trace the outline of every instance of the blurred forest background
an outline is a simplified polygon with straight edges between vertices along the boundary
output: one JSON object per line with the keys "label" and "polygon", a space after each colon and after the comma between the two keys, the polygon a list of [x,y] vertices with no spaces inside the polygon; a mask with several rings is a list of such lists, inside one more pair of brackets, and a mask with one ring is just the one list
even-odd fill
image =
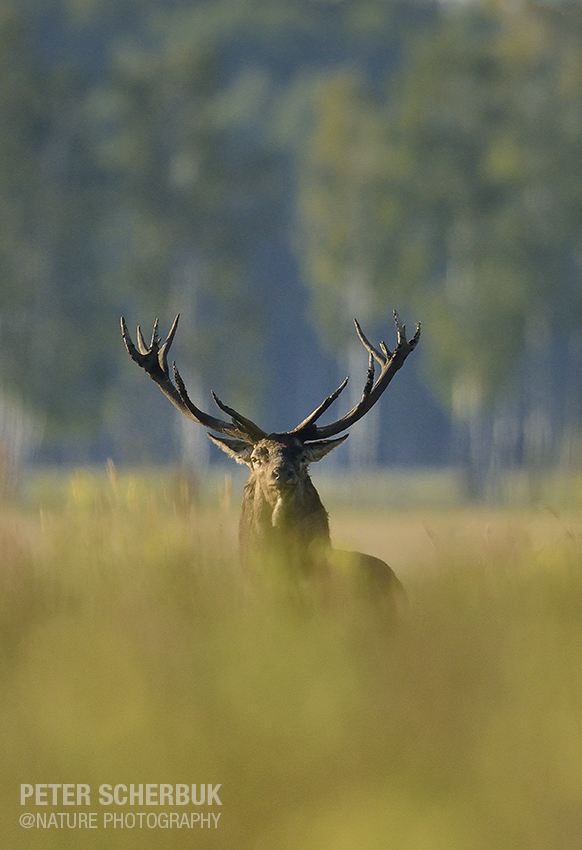
{"label": "blurred forest background", "polygon": [[204,432],[181,418],[128,358],[120,339],[119,315],[147,331],[157,315],[165,332],[177,311],[183,315],[174,353],[193,397],[209,409],[210,389],[270,430],[292,428],[350,372],[352,394],[361,393],[367,360],[350,322],[357,315],[370,339],[394,342],[393,307],[410,326],[422,319],[422,343],[375,412],[357,426],[334,462],[343,466],[452,466],[465,469],[468,488],[477,493],[503,469],[582,468],[582,4],[555,0],[176,0],[0,0],[0,336],[0,433],[5,464],[13,469],[24,460],[45,464],[177,462],[203,467],[215,458]]}

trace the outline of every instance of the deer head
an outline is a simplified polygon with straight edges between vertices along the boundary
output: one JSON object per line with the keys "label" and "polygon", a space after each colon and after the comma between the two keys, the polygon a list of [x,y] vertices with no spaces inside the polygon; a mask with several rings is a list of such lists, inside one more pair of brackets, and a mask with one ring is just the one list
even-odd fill
{"label": "deer head", "polygon": [[[316,540],[329,543],[329,528],[326,513],[308,474],[309,464],[320,460],[347,438],[348,434],[339,435],[361,419],[376,403],[420,339],[420,323],[412,339],[407,340],[405,328],[394,311],[397,334],[397,347],[391,352],[383,341],[378,349],[370,344],[355,320],[356,331],[369,356],[368,369],[361,399],[348,413],[326,425],[318,425],[318,421],[346,387],[348,378],[309,415],[291,431],[267,433],[252,421],[225,404],[212,392],[215,403],[230,420],[215,417],[200,410],[191,400],[177,367],[173,364],[171,377],[168,365],[168,353],[176,332],[179,316],[175,319],[166,340],[162,343],[158,333],[158,319],[154,324],[151,340],[147,346],[139,326],[137,330],[138,348],[132,343],[123,317],[121,321],[122,334],[129,355],[157,384],[178,410],[195,422],[215,433],[208,434],[212,441],[237,462],[248,465],[250,471],[241,512],[241,542],[246,550],[257,541],[276,538],[281,549],[284,532],[287,544],[291,538],[304,553]],[[379,376],[375,376],[375,365],[380,367]]]}

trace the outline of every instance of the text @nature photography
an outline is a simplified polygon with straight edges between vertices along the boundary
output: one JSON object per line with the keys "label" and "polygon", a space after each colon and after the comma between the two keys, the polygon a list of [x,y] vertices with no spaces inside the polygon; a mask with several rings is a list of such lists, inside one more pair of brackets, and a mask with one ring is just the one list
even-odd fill
{"label": "text @nature photography", "polygon": [[[88,784],[41,783],[37,784],[20,784],[20,803],[28,809],[18,819],[23,828],[89,829],[148,828],[217,828],[221,814],[211,807],[223,805],[218,794],[221,784],[116,784],[101,784],[95,796]],[[93,798],[101,810],[89,810]],[[165,811],[156,811],[151,808],[165,806]],[[84,807],[81,812],[74,807]],[[147,811],[135,810],[147,807]]]}

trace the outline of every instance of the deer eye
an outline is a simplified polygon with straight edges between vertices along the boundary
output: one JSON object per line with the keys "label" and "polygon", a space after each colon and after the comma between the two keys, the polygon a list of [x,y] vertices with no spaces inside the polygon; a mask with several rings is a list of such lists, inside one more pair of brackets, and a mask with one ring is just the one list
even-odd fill
{"label": "deer eye", "polygon": [[267,451],[263,449],[259,449],[258,451],[254,452],[251,458],[252,462],[259,464],[265,461],[268,455]]}

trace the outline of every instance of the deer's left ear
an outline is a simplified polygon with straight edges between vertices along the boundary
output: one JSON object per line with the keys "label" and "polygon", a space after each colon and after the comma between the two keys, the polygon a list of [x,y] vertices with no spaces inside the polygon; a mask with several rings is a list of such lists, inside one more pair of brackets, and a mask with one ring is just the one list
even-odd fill
{"label": "deer's left ear", "polygon": [[238,463],[245,464],[250,464],[250,459],[253,448],[253,444],[245,442],[244,440],[220,437],[208,433],[209,438],[220,448]]}
{"label": "deer's left ear", "polygon": [[314,441],[309,443],[305,443],[304,446],[308,456],[309,462],[315,462],[320,460],[336,447],[345,441],[349,435],[349,433],[337,439],[329,439]]}

